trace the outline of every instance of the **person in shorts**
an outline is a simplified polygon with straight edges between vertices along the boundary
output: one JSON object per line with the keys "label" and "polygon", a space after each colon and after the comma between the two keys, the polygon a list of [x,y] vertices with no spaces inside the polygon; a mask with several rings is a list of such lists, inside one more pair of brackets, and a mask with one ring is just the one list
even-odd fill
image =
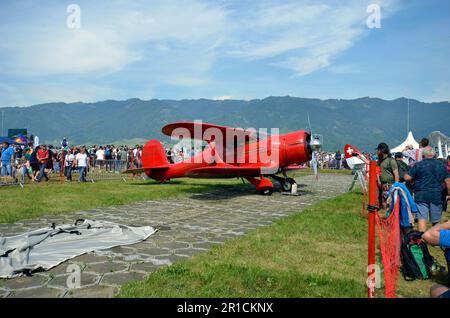
{"label": "person in shorts", "polygon": [[414,199],[417,205],[418,209],[417,217],[419,222],[418,229],[421,232],[425,232],[427,228],[427,222],[429,218],[433,226],[441,221],[443,205],[442,202],[442,191],[445,186],[449,192],[450,182],[450,177],[444,164],[435,158],[435,152],[433,148],[428,146],[423,149],[423,160],[415,164],[404,177],[405,181],[413,182],[414,194]]}

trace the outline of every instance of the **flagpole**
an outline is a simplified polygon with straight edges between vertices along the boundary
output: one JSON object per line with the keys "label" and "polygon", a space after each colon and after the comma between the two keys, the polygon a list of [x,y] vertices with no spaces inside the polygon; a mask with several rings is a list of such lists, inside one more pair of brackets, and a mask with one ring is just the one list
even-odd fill
{"label": "flagpole", "polygon": [[407,100],[407,134],[409,133],[410,129],[410,106],[409,97]]}
{"label": "flagpole", "polygon": [[4,110],[1,111],[2,115],[2,133],[1,133],[3,137],[4,135]]}

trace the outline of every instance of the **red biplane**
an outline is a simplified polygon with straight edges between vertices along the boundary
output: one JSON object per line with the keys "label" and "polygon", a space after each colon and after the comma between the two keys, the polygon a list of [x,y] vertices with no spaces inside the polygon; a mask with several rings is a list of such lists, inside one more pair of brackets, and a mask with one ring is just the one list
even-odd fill
{"label": "red biplane", "polygon": [[[244,178],[254,185],[259,193],[269,195],[273,194],[273,183],[267,178],[269,177],[280,183],[283,191],[290,192],[296,183],[294,179],[288,177],[286,172],[290,170],[301,169],[300,165],[311,160],[312,151],[310,143],[311,135],[305,131],[298,131],[285,134],[268,134],[249,129],[234,128],[198,122],[179,122],[163,126],[162,131],[165,135],[180,139],[188,139],[207,144],[201,152],[181,162],[170,164],[166,153],[161,143],[157,140],[151,140],[144,147],[142,153],[142,168],[128,170],[134,173],[143,172],[150,178],[163,182],[171,179],[184,177],[197,178],[230,178],[239,177]],[[281,172],[283,176],[277,176]]]}

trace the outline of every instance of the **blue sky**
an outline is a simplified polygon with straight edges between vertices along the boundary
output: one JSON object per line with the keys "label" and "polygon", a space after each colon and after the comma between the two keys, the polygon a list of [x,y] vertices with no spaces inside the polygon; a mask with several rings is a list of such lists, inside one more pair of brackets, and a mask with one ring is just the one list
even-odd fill
{"label": "blue sky", "polygon": [[[180,99],[188,98],[247,99],[286,95],[319,98],[355,98],[367,96],[389,99],[405,96],[428,102],[450,100],[450,0],[417,0],[277,1],[273,0],[209,1],[194,0],[148,1],[103,0],[95,1],[20,0],[0,2],[0,106],[25,106],[48,102],[87,102],[111,99],[141,98]],[[377,3],[381,9],[381,28],[369,29],[366,24],[368,4]],[[72,2],[80,6],[81,28],[69,28],[66,23],[68,16],[67,8]]]}

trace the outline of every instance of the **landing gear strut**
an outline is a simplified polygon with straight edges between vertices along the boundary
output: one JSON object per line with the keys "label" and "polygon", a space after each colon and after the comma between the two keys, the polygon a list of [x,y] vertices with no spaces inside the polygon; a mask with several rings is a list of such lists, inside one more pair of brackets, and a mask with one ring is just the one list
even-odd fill
{"label": "landing gear strut", "polygon": [[283,173],[284,177],[274,176],[272,176],[272,178],[280,183],[282,192],[285,194],[296,194],[297,192],[297,185],[296,181],[292,178],[287,177],[286,173],[284,170]]}
{"label": "landing gear strut", "polygon": [[296,185],[296,181],[292,178],[287,178],[281,182],[281,186],[283,191],[286,192],[291,192],[294,185]]}
{"label": "landing gear strut", "polygon": [[246,179],[256,187],[256,191],[260,194],[265,195],[272,195],[273,193],[273,185],[271,181],[267,178],[265,178],[262,174],[259,179],[252,177],[245,177],[245,179]]}

